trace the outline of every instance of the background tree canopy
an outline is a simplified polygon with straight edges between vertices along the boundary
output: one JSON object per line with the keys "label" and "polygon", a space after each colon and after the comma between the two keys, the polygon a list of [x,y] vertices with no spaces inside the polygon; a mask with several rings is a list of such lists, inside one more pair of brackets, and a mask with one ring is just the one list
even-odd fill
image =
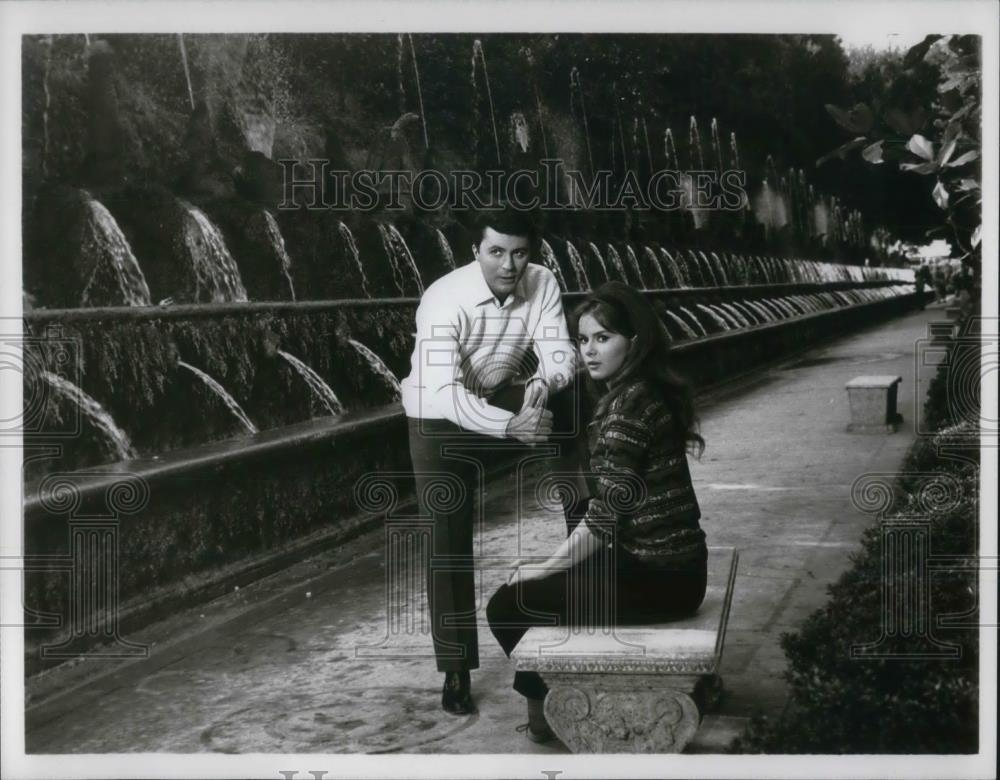
{"label": "background tree canopy", "polygon": [[[431,150],[437,163],[456,167],[495,160],[492,125],[495,121],[505,165],[516,158],[512,114],[522,113],[533,138],[582,168],[587,154],[577,132],[585,108],[593,164],[623,171],[623,163],[665,166],[664,131],[671,128],[679,159],[673,167],[690,167],[694,153],[687,142],[690,117],[696,116],[706,159],[712,152],[709,128],[713,117],[719,123],[722,160],[730,162],[730,133],[735,134],[740,163],[755,187],[767,173],[769,155],[777,172],[801,169],[810,184],[864,214],[866,230],[883,224],[894,237],[924,244],[927,230],[941,220],[930,194],[933,183],[850,155],[815,164],[846,139],[823,105],[931,106],[940,74],[932,62],[904,68],[902,52],[845,51],[837,37],[810,35],[584,35],[434,34],[409,36],[358,34],[185,35],[190,95],[176,35],[107,35],[89,44],[107,47],[113,58],[116,108],[122,117],[121,143],[132,180],[175,181],[182,149],[192,139],[192,103],[204,104],[213,151],[229,169],[243,161],[251,137],[264,138],[264,155],[274,158],[339,155],[359,168],[374,157],[404,112],[424,113]],[[89,55],[82,35],[24,38],[24,182],[28,197],[44,182],[84,183],[87,137]],[[474,40],[481,40],[484,61],[473,62]],[[486,73],[494,110],[487,102]]]}

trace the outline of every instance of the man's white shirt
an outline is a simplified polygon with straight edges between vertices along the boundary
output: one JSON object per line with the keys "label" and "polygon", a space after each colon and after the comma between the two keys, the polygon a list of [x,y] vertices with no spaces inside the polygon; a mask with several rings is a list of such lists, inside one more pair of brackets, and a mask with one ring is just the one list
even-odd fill
{"label": "man's white shirt", "polygon": [[[513,413],[487,403],[487,397],[513,380],[544,381],[550,393],[563,389],[571,380],[576,368],[576,351],[570,339],[563,310],[560,287],[553,273],[543,266],[529,263],[513,292],[501,304],[486,283],[479,262],[475,260],[436,280],[424,293],[416,313],[416,333],[410,373],[402,382],[402,401],[407,417],[426,419],[448,419],[463,429],[502,438]],[[537,359],[535,371],[529,372],[532,352]]]}

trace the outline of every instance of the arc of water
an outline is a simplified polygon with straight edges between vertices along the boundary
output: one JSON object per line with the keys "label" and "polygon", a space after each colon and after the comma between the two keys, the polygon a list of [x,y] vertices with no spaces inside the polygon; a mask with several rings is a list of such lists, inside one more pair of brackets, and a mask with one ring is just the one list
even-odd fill
{"label": "arc of water", "polygon": [[724,169],[722,160],[721,141],[720,139],[717,118],[713,117],[711,121],[710,129],[712,149],[716,160],[717,170],[721,174]]}
{"label": "arc of water", "polygon": [[237,265],[227,247],[220,231],[203,212],[186,201],[180,200],[180,205],[193,222],[197,232],[197,237],[191,235],[190,231],[184,230],[184,240],[188,255],[196,280],[197,292],[208,291],[212,303],[229,301],[244,302],[248,299]]}
{"label": "arc of water", "polygon": [[566,281],[551,245],[544,239],[541,240],[541,258],[545,266],[555,275],[560,287],[563,291],[567,291],[568,287]]}
{"label": "arc of water", "polygon": [[710,256],[712,264],[717,271],[720,284],[724,286],[729,286],[729,281],[721,258],[714,252],[710,252]]}
{"label": "arc of water", "polygon": [[404,50],[403,33],[397,34],[396,60],[397,76],[397,85],[399,96],[399,109],[400,113],[406,113],[406,92],[404,80]]}
{"label": "arc of water", "polygon": [[322,402],[331,416],[338,416],[344,413],[345,408],[332,389],[312,368],[297,357],[285,351],[278,349],[277,354],[290,364],[293,368],[305,381],[312,392]]}
{"label": "arc of water", "polygon": [[629,168],[628,157],[626,149],[625,130],[620,108],[620,99],[617,88],[617,81],[612,84],[613,98],[614,101],[622,155],[623,171],[627,172]]}
{"label": "arc of water", "polygon": [[652,154],[647,123],[645,115],[642,116],[642,125],[649,169],[651,173],[655,171]]}
{"label": "arc of water", "polygon": [[705,313],[721,328],[725,331],[727,331],[731,329],[726,319],[719,315],[717,311],[710,307],[704,304],[699,303],[695,305]]}
{"label": "arc of water", "polygon": [[664,136],[664,149],[667,160],[666,164],[668,168],[672,167],[679,168],[680,164],[671,128],[667,127]]}
{"label": "arc of water", "polygon": [[700,280],[700,286],[711,286],[711,279],[706,273],[701,264],[700,260],[694,250],[689,249],[687,252],[688,258],[688,267],[689,271],[693,269],[697,271],[698,276]]}
{"label": "arc of water", "polygon": [[660,249],[661,258],[665,260],[675,278],[678,287],[689,287],[689,282],[687,277],[682,271],[680,265],[676,262],[674,258],[664,247]]}
{"label": "arc of water", "polygon": [[195,101],[193,95],[193,91],[186,50],[183,34],[178,32],[178,40],[180,52],[184,70],[191,109],[194,110],[195,106]]}
{"label": "arc of water", "polygon": [[456,268],[456,263],[454,257],[454,255],[447,238],[440,229],[436,229],[436,234],[438,245],[441,251],[443,260],[448,267],[453,270]]}
{"label": "arc of water", "polygon": [[748,323],[749,326],[753,326],[759,324],[763,321],[760,317],[759,313],[754,313],[752,309],[741,302],[733,302],[732,305],[743,314]]}
{"label": "arc of water", "polygon": [[365,360],[376,375],[380,377],[393,392],[397,400],[401,397],[401,386],[398,379],[375,352],[363,344],[352,338],[348,338],[347,341]]}
{"label": "arc of water", "polygon": [[292,263],[279,227],[275,218],[268,209],[264,209],[264,215],[268,236],[281,265],[281,271],[288,285],[290,295],[293,302],[297,299],[291,274]]}
{"label": "arc of water", "polygon": [[581,113],[590,169],[590,175],[593,177],[596,173],[593,159],[588,122],[581,76],[578,67],[572,66],[570,73],[570,89],[572,98],[572,91],[574,86],[576,86],[581,108]]}
{"label": "arc of water", "polygon": [[248,433],[254,434],[258,433],[258,429],[248,417],[235,399],[218,381],[202,370],[179,359],[177,365],[195,374],[224,404],[229,410],[241,423]]}
{"label": "arc of water", "polygon": [[697,331],[700,331],[700,336],[708,336],[707,331],[699,319],[689,310],[685,307],[678,307],[678,311],[686,315],[693,324]]}
{"label": "arc of water", "polygon": [[359,274],[364,295],[371,300],[372,294],[368,286],[368,281],[360,257],[358,248],[356,242],[352,233],[343,221],[338,221],[338,232],[348,253],[352,259]]}
{"label": "arc of water", "polygon": [[631,245],[626,245],[626,252],[630,265],[637,277],[643,289],[647,289],[648,285],[644,278],[641,267],[639,263],[637,255]]}
{"label": "arc of water", "polygon": [[719,316],[727,322],[731,328],[742,328],[745,324],[739,315],[732,312],[726,304],[721,303],[709,303],[709,308],[713,309],[719,313]]}
{"label": "arc of water", "polygon": [[656,271],[662,283],[662,289],[667,289],[669,284],[657,254],[649,247],[645,246],[643,250],[648,262]]}
{"label": "arc of water", "polygon": [[150,293],[146,279],[124,234],[107,208],[83,190],[86,207],[89,213],[86,220],[82,248],[85,254],[92,254],[96,258],[93,269],[81,293],[81,302],[83,306],[91,305],[92,288],[103,270],[102,265],[107,264],[124,301],[129,306],[150,306]]}
{"label": "arc of water", "polygon": [[619,280],[627,282],[628,278],[625,269],[623,261],[613,245],[609,244],[607,248],[607,255],[614,268],[618,275]]}
{"label": "arc of water", "polygon": [[573,244],[567,240],[566,243],[567,254],[570,259],[577,281],[579,290],[583,291],[592,289],[592,287],[584,266],[582,258]]}
{"label": "arc of water", "polygon": [[708,304],[710,308],[717,312],[730,326],[731,328],[736,329],[743,327],[744,324],[739,316],[733,314],[731,310],[723,303],[718,303]]}
{"label": "arc of water", "polygon": [[747,301],[746,304],[754,310],[766,322],[771,322],[775,321],[775,316],[758,301]]}
{"label": "arc of water", "polygon": [[739,156],[736,136],[735,132],[730,132],[730,144],[731,160],[733,168],[738,170],[740,166]]}
{"label": "arc of water", "polygon": [[382,242],[384,252],[389,262],[392,275],[400,296],[405,296],[404,279],[388,230],[384,224],[379,223],[378,228]]}
{"label": "arc of water", "polygon": [[118,460],[130,460],[136,458],[137,454],[128,436],[116,423],[102,405],[76,385],[63,377],[42,369],[38,375],[55,393],[76,405],[81,412],[104,436]]}
{"label": "arc of water", "polygon": [[716,270],[711,263],[703,250],[699,250],[699,257],[704,267],[708,269],[708,276],[711,280],[713,286],[717,287],[721,286],[722,282],[716,273]]}
{"label": "arc of water", "polygon": [[680,327],[687,337],[693,339],[698,338],[697,334],[684,319],[669,309],[665,312],[671,319],[673,321]]}
{"label": "arc of water", "polygon": [[389,260],[397,287],[401,295],[405,295],[404,278],[402,271],[403,263],[408,268],[420,294],[424,293],[424,288],[419,270],[411,253],[404,239],[395,226],[390,223],[379,223],[378,227],[386,255]]}
{"label": "arc of water", "polygon": [[747,319],[742,312],[733,305],[727,302],[723,302],[718,305],[733,318],[740,327],[750,327],[751,323]]}
{"label": "arc of water", "polygon": [[785,314],[786,316],[793,317],[797,316],[799,313],[783,298],[778,298],[773,301]]}
{"label": "arc of water", "polygon": [[697,160],[698,166],[695,170],[705,170],[704,165],[703,152],[700,139],[696,117],[691,114],[689,125],[689,152],[691,167],[695,168],[695,161]]}
{"label": "arc of water", "polygon": [[776,318],[782,319],[787,315],[780,307],[776,305],[773,299],[766,298],[760,300],[761,305],[765,307],[774,314]]}
{"label": "arc of water", "polygon": [[599,265],[606,280],[611,280],[611,276],[598,247],[593,242],[589,242],[588,245],[589,250]]}
{"label": "arc of water", "polygon": [[[407,35],[415,76],[415,83],[419,109],[422,123],[423,135],[425,143],[425,149],[429,149],[429,137],[426,116],[422,99],[422,91],[418,63],[413,40],[412,35],[408,32]],[[484,73],[485,71],[485,61],[484,63]]]}
{"label": "arc of water", "polygon": [[48,177],[48,161],[50,140],[49,135],[49,113],[51,106],[50,77],[53,57],[53,36],[49,35],[45,39],[47,48],[43,76],[43,88],[44,100],[42,116],[43,142],[41,161],[41,165],[43,177]]}
{"label": "arc of water", "polygon": [[473,83],[475,89],[475,74],[476,60],[477,54],[482,65],[487,95],[490,108],[490,113],[497,160],[498,165],[502,167],[499,140],[495,117],[494,106],[491,89],[486,60],[482,43],[480,39],[475,39],[473,43],[472,65]]}

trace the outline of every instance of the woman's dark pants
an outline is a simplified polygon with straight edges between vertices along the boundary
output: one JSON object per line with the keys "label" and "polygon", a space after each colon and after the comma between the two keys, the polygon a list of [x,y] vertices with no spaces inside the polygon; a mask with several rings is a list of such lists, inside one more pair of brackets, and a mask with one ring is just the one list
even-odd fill
{"label": "woman's dark pants", "polygon": [[[505,584],[492,597],[487,607],[487,615],[492,632],[507,656],[532,626],[553,625],[568,626],[596,626],[648,624],[680,619],[694,613],[704,599],[707,576],[707,554],[692,566],[678,569],[649,570],[630,556],[620,553],[612,570],[613,551],[599,553],[567,570],[511,587]],[[517,671],[514,678],[513,688],[529,699],[544,699],[548,688],[536,672]],[[613,615],[602,614],[601,603],[611,603],[607,598],[613,577],[616,610]]]}

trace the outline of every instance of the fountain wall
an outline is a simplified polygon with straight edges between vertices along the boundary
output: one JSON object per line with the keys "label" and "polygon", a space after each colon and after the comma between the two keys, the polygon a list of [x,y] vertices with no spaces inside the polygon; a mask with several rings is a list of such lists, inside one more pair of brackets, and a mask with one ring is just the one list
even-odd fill
{"label": "fountain wall", "polygon": [[[355,335],[373,347],[393,374],[404,375],[412,341],[410,331],[416,300],[173,307],[161,313],[147,308],[33,313],[27,323],[39,334],[56,326],[83,348],[83,364],[99,385],[81,381],[94,397],[122,399],[107,404],[141,456],[117,463],[101,448],[74,450],[75,443],[100,434],[97,430],[67,440],[33,435],[26,444],[25,531],[27,560],[49,560],[25,575],[25,603],[40,614],[67,614],[68,575],[50,562],[70,553],[74,517],[109,515],[110,495],[140,481],[149,499],[123,513],[114,511],[119,560],[120,631],[128,630],[185,605],[216,596],[380,524],[379,495],[359,487],[361,477],[377,473],[405,499],[412,495],[405,420],[391,388],[349,343]],[[913,305],[912,288],[885,281],[843,281],[648,292],[671,333],[683,332],[667,312],[701,324],[706,334],[677,340],[672,352],[679,368],[701,388],[715,385],[778,357],[905,312]],[[177,350],[219,379],[262,431],[249,434],[223,402],[177,367]],[[331,415],[278,351],[297,354],[321,376],[347,408],[343,414]],[[38,644],[51,642],[58,632],[41,626],[28,629],[29,669],[41,668]],[[740,312],[748,323],[752,312],[791,312],[748,327],[722,327]],[[61,442],[69,452],[62,460],[45,457],[45,448]],[[836,302],[807,313],[805,304],[825,299]],[[121,360],[122,350],[134,350],[143,360]],[[583,296],[568,292],[567,307]]]}

